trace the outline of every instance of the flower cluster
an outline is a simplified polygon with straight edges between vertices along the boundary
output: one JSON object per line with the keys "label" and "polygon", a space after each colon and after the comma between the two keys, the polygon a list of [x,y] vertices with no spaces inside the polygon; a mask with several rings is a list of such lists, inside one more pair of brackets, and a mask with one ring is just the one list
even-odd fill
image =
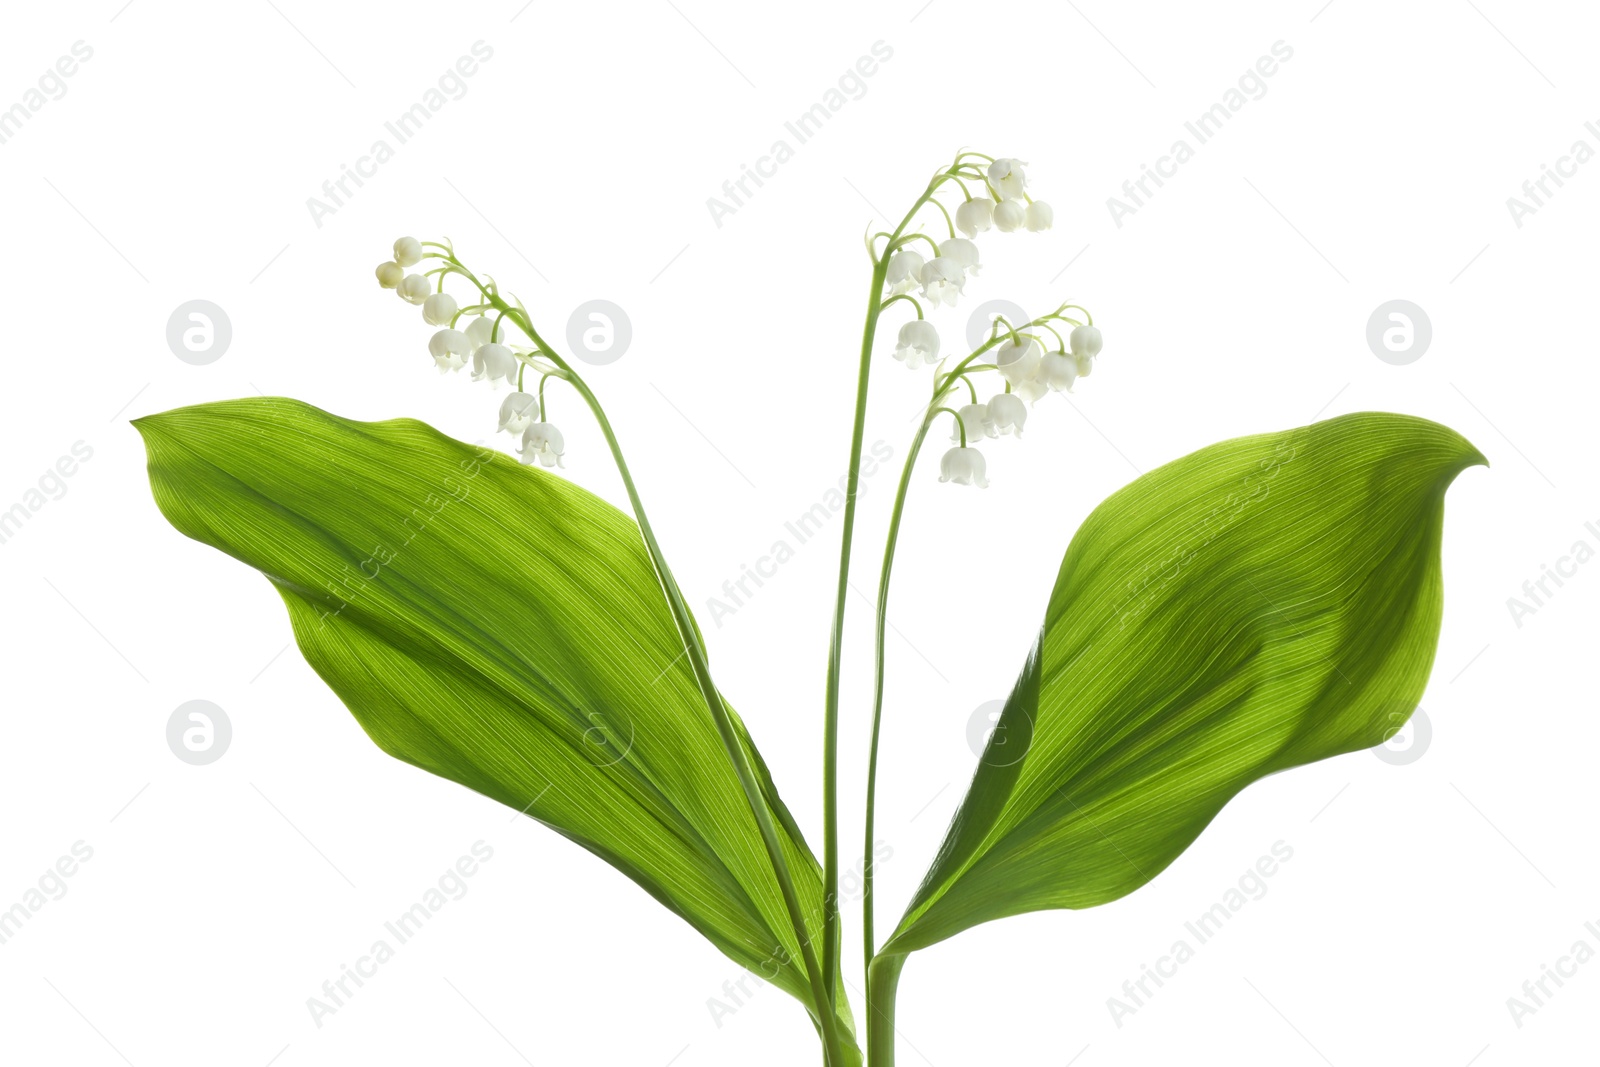
{"label": "flower cluster", "polygon": [[[439,328],[429,339],[428,349],[441,375],[456,372],[471,363],[473,381],[486,381],[495,389],[502,381],[514,390],[500,405],[499,429],[521,439],[519,455],[524,464],[563,467],[564,441],[559,429],[545,420],[543,383],[548,376],[565,377],[564,371],[537,356],[538,347],[511,342],[506,323],[520,324],[491,281],[481,282],[458,261],[449,245],[403,237],[394,242],[393,258],[376,267],[376,277],[381,287],[394,290],[402,300],[421,307],[424,322]],[[443,287],[451,273],[465,278],[477,288],[477,301],[463,308]],[[523,375],[530,366],[541,376],[538,394],[522,392]],[[407,273],[407,269],[431,259],[439,264],[420,273]]]}
{"label": "flower cluster", "polygon": [[[892,356],[911,370],[937,365],[929,417],[942,412],[953,416],[952,447],[941,460],[941,481],[987,487],[984,458],[975,446],[976,439],[1021,435],[1031,406],[1052,391],[1069,392],[1078,378],[1089,375],[1102,346],[1101,334],[1084,308],[1065,304],[1050,314],[1026,323],[1012,323],[997,315],[988,341],[944,373],[938,331],[923,313],[942,306],[955,306],[968,280],[980,271],[979,235],[993,229],[1004,232],[1049,230],[1054,220],[1051,206],[1029,196],[1024,162],[963,151],[950,168],[936,175],[916,210],[928,203],[939,209],[949,236],[941,241],[920,231],[875,234],[869,246],[884,281],[882,308],[902,300],[913,304],[917,317],[901,326]],[[1003,382],[1002,391],[979,403],[974,377],[981,371],[994,371]],[[947,186],[958,186],[964,198],[952,214],[934,195]],[[972,401],[957,408],[945,402],[964,388]],[[875,240],[888,237],[880,257]],[[1067,312],[1083,312],[1082,321]]]}

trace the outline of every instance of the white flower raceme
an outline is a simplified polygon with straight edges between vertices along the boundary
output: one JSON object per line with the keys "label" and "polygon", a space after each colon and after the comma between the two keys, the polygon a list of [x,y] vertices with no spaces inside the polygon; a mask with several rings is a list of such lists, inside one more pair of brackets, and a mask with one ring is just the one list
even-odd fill
{"label": "white flower raceme", "polygon": [[966,273],[961,265],[950,259],[941,256],[927,262],[921,270],[920,279],[923,285],[923,296],[937,305],[943,303],[954,306],[963,288]]}
{"label": "white flower raceme", "polygon": [[423,257],[423,250],[421,244],[417,239],[410,237],[403,237],[396,240],[393,247],[394,255],[394,260],[400,267],[409,267],[421,261]]}
{"label": "white flower raceme", "polygon": [[492,385],[503,379],[509,384],[513,384],[518,367],[518,361],[512,350],[506,344],[491,343],[480,346],[472,353],[472,381],[488,380]]}
{"label": "white flower raceme", "polygon": [[1023,161],[1011,158],[1001,158],[993,161],[987,171],[989,183],[1003,199],[1018,200],[1023,196],[1026,182]]}
{"label": "white flower raceme", "polygon": [[966,434],[966,439],[970,442],[982,437],[995,437],[996,433],[987,404],[972,403],[963,406],[959,409],[960,423],[952,425],[951,442],[960,443],[962,439],[961,432],[964,427]]}
{"label": "white flower raceme", "polygon": [[426,297],[422,305],[424,319],[429,325],[442,326],[448,325],[456,314],[458,307],[456,300],[448,294],[441,292],[435,292]]}
{"label": "white flower raceme", "polygon": [[1102,337],[1100,331],[1092,325],[1079,325],[1073,329],[1069,336],[1069,345],[1074,356],[1083,356],[1091,359],[1100,353],[1102,346]]}
{"label": "white flower raceme", "polygon": [[940,470],[940,481],[966,485],[974,485],[983,489],[989,485],[985,475],[985,464],[981,453],[975,448],[958,446],[948,450],[941,459]]}
{"label": "white flower raceme", "polygon": [[1019,341],[1007,340],[995,350],[995,364],[1001,376],[1014,387],[1027,380],[1033,378],[1040,364],[1042,350],[1033,338],[1024,336]]}
{"label": "white flower raceme", "polygon": [[923,319],[907,321],[899,330],[897,346],[892,354],[895,359],[905,362],[908,369],[914,370],[921,366],[932,365],[937,362],[939,346],[939,336],[933,324]]}
{"label": "white flower raceme", "polygon": [[441,374],[462,369],[471,353],[470,345],[465,334],[458,330],[444,329],[435,333],[429,341],[429,350]]}
{"label": "white flower raceme", "polygon": [[1061,353],[1048,353],[1043,358],[1036,379],[1052,390],[1070,392],[1073,384],[1080,373],[1075,359],[1069,355]]}
{"label": "white flower raceme", "polygon": [[465,332],[472,351],[476,351],[480,347],[491,342],[494,333],[495,321],[487,316],[480,316],[472,321],[467,327]]}
{"label": "white flower raceme", "polygon": [[923,256],[911,249],[901,249],[890,258],[886,272],[886,283],[892,296],[908,292],[918,284],[925,261]]}
{"label": "white flower raceme", "polygon": [[1026,219],[1026,209],[1020,201],[1014,200],[1006,200],[996,205],[993,215],[995,226],[1002,232],[1014,232],[1023,227]]}
{"label": "white flower raceme", "polygon": [[535,395],[518,391],[508,395],[502,403],[499,414],[499,430],[515,435],[523,433],[539,417],[538,401]]}
{"label": "white flower raceme", "polygon": [[404,270],[397,262],[387,261],[377,267],[375,273],[381,287],[387,289],[397,289],[404,277]]}
{"label": "white flower raceme", "polygon": [[552,424],[545,422],[534,422],[526,428],[520,453],[522,463],[530,465],[537,462],[546,467],[564,466],[562,459],[564,452],[564,440],[560,431]]}
{"label": "white flower raceme", "polygon": [[432,288],[426,276],[415,274],[411,274],[404,277],[397,287],[396,292],[401,298],[414,305],[421,305],[430,294]]}
{"label": "white flower raceme", "polygon": [[1042,201],[1034,201],[1026,207],[1025,218],[1025,224],[1027,229],[1032,232],[1038,232],[1049,230],[1053,224],[1053,210],[1048,204]]}
{"label": "white flower raceme", "polygon": [[989,418],[995,429],[1001,435],[1013,434],[1020,438],[1028,413],[1026,404],[1017,395],[1010,393],[999,393],[990,399],[987,406]]}
{"label": "white flower raceme", "polygon": [[940,256],[952,260],[962,267],[968,275],[977,275],[980,269],[978,246],[973,241],[963,238],[952,238],[940,243]]}
{"label": "white flower raceme", "polygon": [[994,203],[991,199],[984,198],[968,200],[958,207],[955,216],[955,225],[970,238],[991,228]]}

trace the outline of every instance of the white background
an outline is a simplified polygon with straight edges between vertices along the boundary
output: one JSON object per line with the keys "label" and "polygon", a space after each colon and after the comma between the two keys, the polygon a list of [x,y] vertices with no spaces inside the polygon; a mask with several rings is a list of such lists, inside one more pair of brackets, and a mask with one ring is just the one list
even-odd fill
{"label": "white background", "polygon": [[[977,300],[1005,297],[1033,310],[1069,295],[1093,308],[1107,343],[1093,378],[1035,407],[1024,442],[992,442],[987,492],[938,485],[933,451],[916,475],[898,563],[881,797],[881,928],[888,930],[925,868],[975,762],[964,736],[973,708],[1003,694],[1021,663],[1066,541],[1087,510],[1137,473],[1215,440],[1370,408],[1416,413],[1459,428],[1491,458],[1449,491],[1445,537],[1446,613],[1426,709],[1432,744],[1402,767],[1359,752],[1254,785],[1154,884],[1098,911],[1040,914],[987,925],[916,956],[900,988],[903,1064],[1500,1064],[1592,1062],[1600,962],[1586,965],[1518,1028],[1505,1002],[1600,922],[1600,865],[1593,851],[1594,627],[1600,563],[1589,563],[1518,625],[1506,602],[1600,523],[1594,484],[1594,257],[1600,161],[1585,166],[1518,228],[1505,202],[1600,120],[1594,13],[1582,5],[1475,2],[958,5],[951,0],[763,6],[698,0],[613,5],[110,1],[5,7],[0,107],[10,107],[80,39],[94,54],[0,150],[7,349],[0,511],[20,501],[79,440],[94,453],[0,550],[6,666],[0,907],[10,906],[80,839],[94,855],[0,952],[0,1059],[71,1064],[608,1063],[648,1066],[819,1062],[802,1009],[768,988],[716,1025],[707,1004],[739,970],[620,875],[536,824],[382,755],[291,647],[280,599],[257,574],[171,530],[151,502],[131,416],[261,391],[365,419],[416,416],[468,440],[489,435],[497,402],[486,386],[433,373],[420,316],[371,279],[396,235],[451,236],[468,263],[522,296],[552,338],[582,300],[609,298],[631,315],[633,347],[588,376],[612,414],[677,574],[707,626],[718,681],[744,715],[814,846],[820,847],[820,711],[838,521],[718,628],[703,605],[844,474],[870,217],[896,219],[960,146],[1024,158],[1057,223],[1047,235],[986,235],[972,302],[936,317],[951,348]],[[874,576],[890,491],[923,387],[884,348],[867,432],[898,457],[866,482],[843,709],[845,852],[857,855]],[[319,1029],[305,1005],[480,838],[495,854],[431,925]],[[1119,1028],[1106,1003],[1281,839],[1294,855],[1215,939]],[[306,206],[479,39],[494,50],[467,88],[319,227]],[[1105,205],[1280,40],[1294,50],[1265,88],[1120,228]],[[894,56],[745,206],[716,226],[705,205],[881,39]],[[235,731],[227,754],[205,768],[179,762],[164,741],[172,709],[197,697],[224,707]],[[1407,367],[1377,360],[1363,336],[1372,309],[1395,297],[1418,302],[1433,321],[1432,347]],[[180,363],[164,341],[172,309],[200,297],[226,309],[234,341],[215,364]],[[573,480],[621,503],[619,481],[573,397],[553,394]]]}

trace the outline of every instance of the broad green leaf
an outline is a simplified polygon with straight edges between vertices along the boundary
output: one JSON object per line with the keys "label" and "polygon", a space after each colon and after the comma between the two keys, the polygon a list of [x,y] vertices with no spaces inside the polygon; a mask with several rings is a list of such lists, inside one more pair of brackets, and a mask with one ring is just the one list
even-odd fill
{"label": "broad green leaf", "polygon": [[[753,816],[695,682],[636,524],[613,507],[565,480],[450,438],[415,420],[354,423],[296,401],[274,398],[230,401],[175,410],[136,421],[147,445],[152,491],[164,515],[177,529],[264,572],[286,601],[299,648],[381,750],[478,791],[553,828],[619,869],[742,965],[810,1004],[810,992],[796,937]],[[774,814],[812,935],[821,939],[821,872],[741,724],[738,728]]]}
{"label": "broad green leaf", "polygon": [[894,954],[922,948],[984,921],[1046,908],[1085,908],[1112,901],[1142,886],[1175,860],[1234,794],[1267,774],[1384,742],[1415,708],[1432,666],[1442,613],[1441,539],[1444,493],[1458,472],[1485,459],[1449,428],[1410,416],[1366,413],[1212,445],[1145,475],[1105,500],[1086,520],[1068,547],[1037,639],[933,866],[884,952]]}

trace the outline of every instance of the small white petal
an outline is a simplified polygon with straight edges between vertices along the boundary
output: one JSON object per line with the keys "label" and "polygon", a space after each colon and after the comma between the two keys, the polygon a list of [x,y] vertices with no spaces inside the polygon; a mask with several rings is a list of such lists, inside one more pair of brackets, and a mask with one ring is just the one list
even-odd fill
{"label": "small white petal", "polygon": [[1102,337],[1100,332],[1096,327],[1089,325],[1081,325],[1074,328],[1069,336],[1070,349],[1075,356],[1095,357],[1100,353],[1102,346]]}
{"label": "small white petal", "polygon": [[460,331],[452,329],[446,329],[436,332],[429,340],[429,350],[441,373],[458,370],[465,365],[470,349],[466,336]]}
{"label": "small white petal", "polygon": [[528,426],[524,433],[521,454],[522,462],[532,465],[535,461],[546,467],[564,466],[562,459],[564,452],[564,439],[558,428],[548,422],[534,422]]}
{"label": "small white petal", "polygon": [[940,243],[940,257],[951,259],[962,267],[968,275],[978,275],[980,267],[978,246],[973,242],[963,238],[952,238]]}
{"label": "small white petal", "polygon": [[1024,336],[1019,344],[1008,339],[995,350],[995,364],[1001,376],[1014,387],[1034,377],[1040,365],[1042,351],[1035,340]]}
{"label": "small white petal", "polygon": [[472,353],[473,381],[488,380],[492,385],[503,379],[509,384],[513,384],[519,363],[516,357],[510,348],[502,344],[490,343],[481,346]]}
{"label": "small white petal", "polygon": [[983,404],[973,403],[962,406],[959,410],[960,424],[952,424],[951,441],[959,444],[961,440],[961,429],[965,427],[968,443],[983,437],[993,438],[997,436],[995,428],[991,420],[988,407]]}
{"label": "small white petal", "polygon": [[966,274],[960,265],[945,257],[939,257],[925,263],[920,274],[924,296],[935,304],[943,303],[954,306],[962,290]]}
{"label": "small white petal", "polygon": [[514,434],[523,433],[538,417],[538,401],[535,395],[522,392],[511,392],[502,403],[499,415],[499,430]]}
{"label": "small white petal", "polygon": [[1051,229],[1053,222],[1053,210],[1048,204],[1042,201],[1035,201],[1027,206],[1025,221],[1026,228],[1032,232],[1039,232]]}
{"label": "small white petal", "polygon": [[411,274],[404,277],[397,287],[397,294],[409,303],[416,305],[422,304],[430,294],[432,287],[427,277],[417,274]]}
{"label": "small white petal", "polygon": [[987,172],[989,183],[1003,198],[1010,200],[1020,199],[1024,192],[1026,181],[1023,161],[1011,158],[1000,158],[991,163]]}
{"label": "small white petal", "polygon": [[987,405],[989,418],[1000,435],[1013,434],[1020,437],[1027,417],[1027,406],[1021,398],[1012,393],[1000,393],[991,398]]}
{"label": "small white petal", "polygon": [[1073,384],[1080,372],[1074,358],[1069,355],[1058,353],[1049,353],[1043,357],[1037,379],[1051,389],[1057,391],[1070,392]]}
{"label": "small white petal", "polygon": [[910,320],[900,328],[893,358],[904,361],[909,369],[936,364],[939,347],[939,336],[933,324],[925,320]]}
{"label": "small white petal", "polygon": [[891,256],[886,272],[885,279],[891,293],[896,294],[908,292],[918,283],[925,261],[922,255],[912,249],[902,249]]}
{"label": "small white petal", "polygon": [[482,346],[491,342],[495,324],[495,320],[486,316],[480,316],[469,323],[465,331],[471,350],[475,351]]}
{"label": "small white petal", "polygon": [[385,289],[397,289],[404,277],[404,270],[397,262],[387,261],[377,267],[375,273],[380,286]]}
{"label": "small white petal", "polygon": [[941,459],[941,468],[940,481],[966,485],[973,485],[984,489],[988,484],[985,474],[985,463],[981,453],[974,448],[957,446],[948,450]]}

